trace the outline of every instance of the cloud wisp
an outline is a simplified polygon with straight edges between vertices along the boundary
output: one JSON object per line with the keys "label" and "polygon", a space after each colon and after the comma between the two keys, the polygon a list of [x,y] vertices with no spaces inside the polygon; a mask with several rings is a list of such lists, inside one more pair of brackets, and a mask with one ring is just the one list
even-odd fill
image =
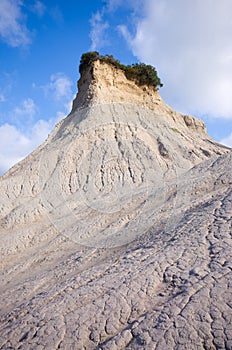
{"label": "cloud wisp", "polygon": [[102,47],[107,43],[106,31],[109,27],[109,24],[105,21],[104,20],[104,11],[100,12],[97,12],[92,16],[90,21],[91,27],[90,37],[91,41],[91,50],[93,51]]}
{"label": "cloud wisp", "polygon": [[[112,16],[115,18],[114,14],[116,13],[118,9],[122,8],[127,11],[129,10],[131,17],[132,22],[132,19],[136,12],[141,13],[142,9],[141,1],[137,0],[129,0],[126,2],[122,0],[104,0],[104,6],[99,10],[93,14],[90,20],[90,24],[91,28],[89,36],[91,40],[91,45],[90,49],[94,51],[95,50],[99,50],[110,44],[112,40],[112,32],[118,32],[118,28],[112,22]],[[120,15],[118,18],[121,23]]]}
{"label": "cloud wisp", "polygon": [[31,34],[26,25],[25,21],[25,17],[22,11],[22,2],[19,0],[1,0],[0,5],[0,36],[4,42],[5,42],[10,46],[14,47],[27,46],[31,41]]}
{"label": "cloud wisp", "polygon": [[38,17],[42,17],[44,14],[46,10],[46,6],[40,1],[39,0],[35,1],[33,5],[30,8],[30,10],[38,16]]}
{"label": "cloud wisp", "polygon": [[4,42],[10,46],[15,48],[22,47],[26,47],[33,42],[32,41],[34,34],[28,27],[26,22],[27,20],[27,11],[33,13],[40,18],[42,18],[46,11],[46,7],[42,1],[36,0],[29,4],[25,4],[22,0],[0,0],[0,39]]}
{"label": "cloud wisp", "polygon": [[46,95],[52,94],[55,99],[59,101],[65,99],[69,100],[71,98],[72,94],[72,87],[73,83],[72,82],[64,73],[58,72],[58,73],[51,74],[49,83],[43,86],[42,87]]}
{"label": "cloud wisp", "polygon": [[27,116],[32,117],[35,115],[37,108],[33,99],[29,98],[28,98],[24,100],[19,107],[16,107],[13,111],[13,113],[17,118],[21,116]]}
{"label": "cloud wisp", "polygon": [[6,99],[5,98],[4,94],[2,93],[0,93],[0,102],[5,102]]}

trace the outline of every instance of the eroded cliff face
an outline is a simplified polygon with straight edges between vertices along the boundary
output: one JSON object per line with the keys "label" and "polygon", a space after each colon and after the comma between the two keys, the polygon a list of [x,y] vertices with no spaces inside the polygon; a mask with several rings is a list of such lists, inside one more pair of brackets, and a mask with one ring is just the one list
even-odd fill
{"label": "eroded cliff face", "polygon": [[158,89],[144,85],[140,86],[136,85],[134,81],[127,79],[123,70],[115,68],[112,64],[103,63],[98,60],[94,62],[92,66],[86,68],[82,74],[78,83],[78,92],[76,97],[73,102],[72,113],[79,109],[93,106],[101,104],[118,103],[129,103],[150,109],[156,113],[165,115],[170,114],[175,119],[179,119],[180,122],[184,121],[187,126],[200,132],[206,133],[206,129],[203,121],[199,119],[189,116],[184,116],[176,112],[163,101],[159,94]]}
{"label": "eroded cliff face", "polygon": [[94,62],[92,66],[86,68],[82,74],[78,84],[78,93],[73,105],[73,112],[77,108],[89,107],[98,104],[121,102],[136,104],[154,109],[155,105],[162,100],[157,92],[159,91],[154,88],[149,88],[145,86],[140,87],[136,85],[134,81],[127,79],[123,70],[118,69],[111,65],[106,63],[101,63],[99,60]]}
{"label": "eroded cliff face", "polygon": [[164,103],[156,90],[143,86],[139,87],[133,81],[127,80],[123,72],[107,64],[96,61],[93,66],[86,69],[78,84],[78,91],[71,113],[59,123],[44,144],[0,178],[0,245],[1,253],[0,348],[5,349],[135,349],[139,348],[150,349],[231,349],[230,328],[230,312],[231,288],[228,282],[231,277],[231,246],[230,242],[231,218],[231,150],[215,142],[208,136],[203,122],[196,118],[178,113]]}

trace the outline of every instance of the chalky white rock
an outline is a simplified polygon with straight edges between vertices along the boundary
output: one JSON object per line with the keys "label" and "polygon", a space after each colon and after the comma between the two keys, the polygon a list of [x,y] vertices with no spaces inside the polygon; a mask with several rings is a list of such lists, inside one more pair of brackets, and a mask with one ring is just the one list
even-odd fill
{"label": "chalky white rock", "polygon": [[44,144],[0,178],[0,234],[1,256],[0,349],[161,349],[232,349],[231,326],[231,236],[232,188],[231,168],[232,154],[230,149],[217,143],[209,137],[201,120],[175,112],[163,102],[156,89],[138,85],[126,78],[123,71],[108,64],[97,61],[82,74],[78,86],[78,90],[71,113],[59,123]]}

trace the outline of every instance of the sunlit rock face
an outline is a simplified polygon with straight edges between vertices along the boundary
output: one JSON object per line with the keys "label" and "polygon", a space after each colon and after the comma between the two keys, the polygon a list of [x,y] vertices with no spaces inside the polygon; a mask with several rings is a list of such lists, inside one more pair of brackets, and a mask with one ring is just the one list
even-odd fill
{"label": "sunlit rock face", "polygon": [[211,349],[231,349],[231,211],[231,167],[232,155],[231,150],[217,143],[209,137],[201,120],[174,111],[162,101],[157,89],[137,85],[126,78],[123,71],[108,64],[97,61],[82,73],[71,113],[59,123],[44,144],[0,178],[0,191],[1,301],[0,349]]}

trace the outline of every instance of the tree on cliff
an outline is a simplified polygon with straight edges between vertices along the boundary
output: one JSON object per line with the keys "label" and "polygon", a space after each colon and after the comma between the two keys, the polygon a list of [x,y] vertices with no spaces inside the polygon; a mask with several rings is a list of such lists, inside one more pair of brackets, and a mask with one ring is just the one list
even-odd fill
{"label": "tree on cliff", "polygon": [[156,88],[163,86],[159,77],[158,77],[156,69],[153,66],[142,63],[137,63],[130,65],[125,65],[120,63],[120,61],[114,58],[113,55],[100,55],[98,51],[93,51],[82,54],[79,67],[79,72],[82,73],[87,67],[92,65],[94,61],[98,60],[103,63],[107,63],[112,65],[116,68],[123,70],[127,78],[127,79],[134,80],[136,84],[140,86],[143,85],[152,86]]}

